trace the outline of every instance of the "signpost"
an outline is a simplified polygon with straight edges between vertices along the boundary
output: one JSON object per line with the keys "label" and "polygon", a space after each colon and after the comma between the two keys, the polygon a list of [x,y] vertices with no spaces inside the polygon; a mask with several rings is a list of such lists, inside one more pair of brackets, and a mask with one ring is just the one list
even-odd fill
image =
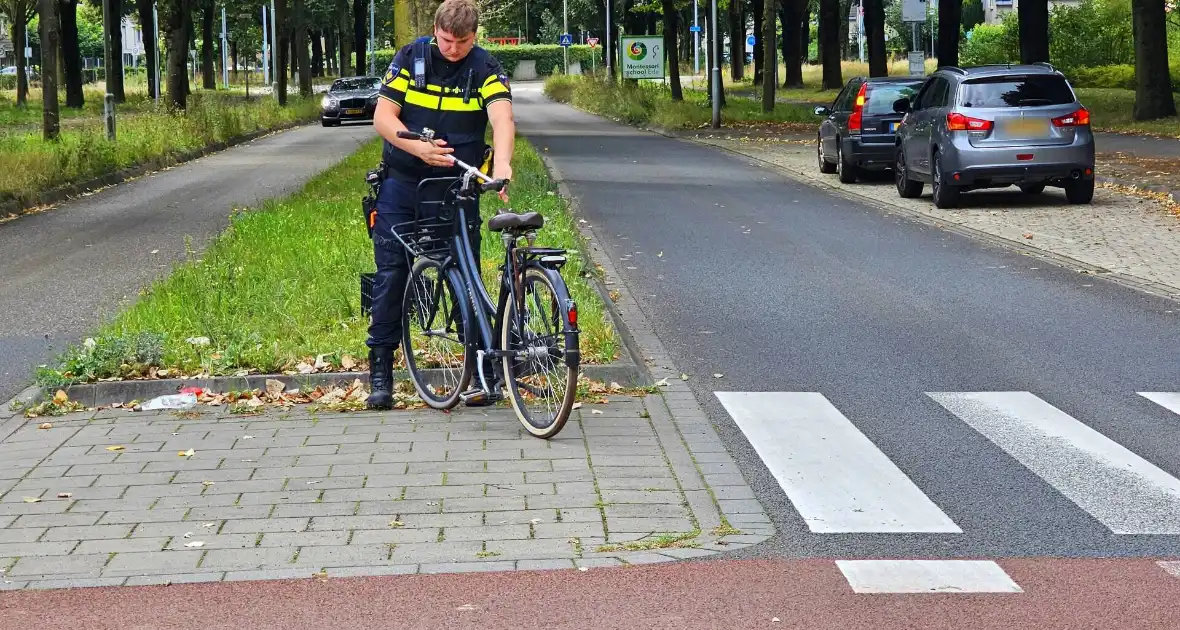
{"label": "signpost", "polygon": [[559,45],[563,47],[563,53],[564,73],[568,75],[569,71],[568,51],[570,46],[572,45],[572,35],[568,33],[564,33],[559,36]]}
{"label": "signpost", "polygon": [[[592,37],[587,37],[586,40],[589,45],[590,49],[593,51],[597,44],[600,38]],[[592,53],[591,57],[592,65],[592,75],[596,75],[596,55]]]}
{"label": "signpost", "polygon": [[663,37],[631,36],[624,35],[620,39],[622,77],[632,79],[665,79],[664,68],[664,60]]}
{"label": "signpost", "polygon": [[919,24],[925,22],[927,18],[927,0],[902,0],[902,23],[910,23],[912,27],[912,47],[908,56],[910,75],[915,76],[921,76],[925,74],[925,55],[919,44]]}
{"label": "signpost", "polygon": [[699,75],[700,71],[699,64],[700,39],[701,28],[698,22],[698,0],[694,0],[694,7],[693,24],[689,31],[693,33],[694,47],[694,75]]}

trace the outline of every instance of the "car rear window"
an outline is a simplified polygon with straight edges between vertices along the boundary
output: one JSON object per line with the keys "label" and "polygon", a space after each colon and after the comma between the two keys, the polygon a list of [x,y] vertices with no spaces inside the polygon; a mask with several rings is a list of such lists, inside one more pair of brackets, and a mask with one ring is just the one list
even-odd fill
{"label": "car rear window", "polygon": [[981,108],[997,108],[1062,105],[1074,102],[1074,96],[1064,77],[1048,75],[1035,76],[1009,76],[984,78],[965,82],[961,88],[961,101],[964,107]]}
{"label": "car rear window", "polygon": [[887,83],[869,84],[868,93],[868,100],[865,107],[865,114],[870,115],[894,114],[893,103],[902,98],[910,99],[921,88],[922,80],[911,83]]}

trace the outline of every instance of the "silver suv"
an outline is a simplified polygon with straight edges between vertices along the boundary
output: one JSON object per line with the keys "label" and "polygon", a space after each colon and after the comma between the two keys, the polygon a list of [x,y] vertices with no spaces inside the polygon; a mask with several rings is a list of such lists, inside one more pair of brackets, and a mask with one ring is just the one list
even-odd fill
{"label": "silver suv", "polygon": [[934,72],[911,99],[899,99],[892,105],[896,112],[906,114],[896,133],[895,183],[900,197],[913,198],[920,196],[925,182],[932,185],[933,201],[938,208],[954,207],[962,191],[1018,185],[1025,194],[1040,194],[1048,186],[1063,187],[1069,203],[1090,204],[1094,191],[1094,142],[1089,111],[1081,104],[1065,77],[1047,64],[982,66],[969,68],[943,67]]}

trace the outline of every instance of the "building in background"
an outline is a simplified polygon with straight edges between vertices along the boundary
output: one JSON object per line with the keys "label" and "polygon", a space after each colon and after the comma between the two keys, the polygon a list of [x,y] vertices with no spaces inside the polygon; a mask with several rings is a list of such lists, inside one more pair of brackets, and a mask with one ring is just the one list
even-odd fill
{"label": "building in background", "polygon": [[10,25],[4,16],[0,15],[0,69],[15,65],[15,57],[14,53],[15,49],[10,38]]}
{"label": "building in background", "polygon": [[123,62],[125,66],[133,67],[137,67],[137,61],[145,54],[141,28],[129,17],[124,17],[121,22],[122,40],[122,48]]}
{"label": "building in background", "polygon": [[[997,24],[1003,20],[1004,15],[1017,11],[1019,0],[983,0],[984,12],[984,21],[988,24]],[[1053,6],[1060,5],[1068,5],[1073,6],[1079,4],[1080,0],[1049,0],[1050,10]]]}

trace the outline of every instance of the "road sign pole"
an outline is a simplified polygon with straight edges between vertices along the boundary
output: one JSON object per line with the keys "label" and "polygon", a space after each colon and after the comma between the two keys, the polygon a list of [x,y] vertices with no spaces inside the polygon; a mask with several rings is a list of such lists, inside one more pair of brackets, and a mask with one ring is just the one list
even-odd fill
{"label": "road sign pole", "polygon": [[720,96],[721,92],[720,51],[720,38],[717,33],[717,8],[718,0],[712,0],[712,17],[709,34],[710,44],[714,52],[713,56],[712,79],[713,86],[712,93],[712,128],[716,129],[720,128]]}
{"label": "road sign pole", "polygon": [[155,77],[155,100],[158,105],[160,97],[162,91],[160,83],[160,54],[159,37],[158,14],[158,3],[153,3],[153,24],[154,32],[153,47],[155,51],[153,73]]}
{"label": "road sign pole", "polygon": [[110,89],[111,78],[110,73],[113,55],[112,44],[114,24],[117,16],[112,15],[109,9],[108,2],[102,0],[103,20],[104,76],[105,80],[104,109],[104,118],[107,137],[111,142],[116,139],[114,97]]}
{"label": "road sign pole", "polygon": [[608,77],[613,77],[612,70],[612,66],[613,50],[611,46],[611,0],[606,0],[606,25],[604,50],[606,61],[606,70]]}
{"label": "road sign pole", "polygon": [[264,3],[262,7],[262,35],[263,57],[264,84],[270,84],[270,55],[268,23],[267,7]]}
{"label": "road sign pole", "polygon": [[[228,56],[228,44],[227,27],[226,10],[223,5],[222,10],[221,55],[222,70],[223,78],[223,84],[225,89],[229,88]],[[207,73],[211,69],[206,69]]]}
{"label": "road sign pole", "polygon": [[694,0],[694,21],[693,26],[694,48],[694,75],[699,75],[700,71],[699,59],[700,45],[699,34],[700,36],[699,25],[699,11],[698,0]]}
{"label": "road sign pole", "polygon": [[[568,32],[568,15],[567,0],[563,0],[563,34]],[[563,46],[563,56],[564,60],[565,74],[568,75],[569,73],[568,46]]]}
{"label": "road sign pole", "polygon": [[369,75],[371,76],[375,74],[375,61],[374,57],[375,51],[375,5],[374,0],[370,0],[370,26],[369,49]]}

